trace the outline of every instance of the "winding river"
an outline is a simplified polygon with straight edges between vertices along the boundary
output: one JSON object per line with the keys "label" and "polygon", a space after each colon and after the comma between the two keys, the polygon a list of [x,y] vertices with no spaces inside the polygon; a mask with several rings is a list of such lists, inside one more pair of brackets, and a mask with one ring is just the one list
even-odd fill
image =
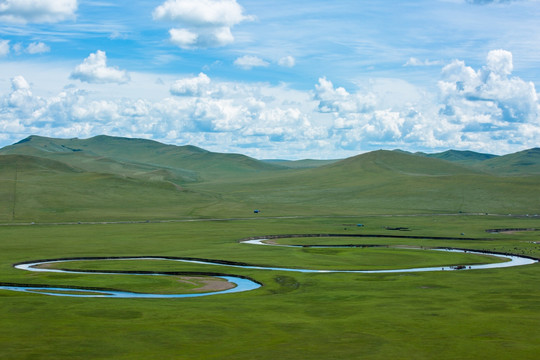
{"label": "winding river", "polygon": [[[36,293],[57,296],[80,297],[102,297],[125,298],[186,298],[207,296],[248,291],[256,289],[263,285],[250,279],[242,277],[229,275],[218,275],[213,277],[225,280],[233,284],[233,287],[225,290],[197,293],[169,294],[140,293],[125,291],[94,289],[23,285],[0,285],[0,290],[7,290]],[[13,265],[16,269],[38,272],[71,273],[79,274],[112,275],[126,275],[169,276],[178,274],[151,272],[106,271],[69,270],[50,268],[46,265],[64,263],[65,262],[82,261],[113,260],[164,260],[181,261],[185,259],[178,258],[158,257],[117,257],[113,258],[101,257],[95,258],[71,258],[64,259],[27,262]],[[203,275],[208,276],[208,274],[190,273],[191,276],[196,275]],[[187,260],[189,262],[196,262]]]}
{"label": "winding river", "polygon": [[[269,267],[218,260],[166,257],[134,257],[72,258],[38,261],[15,264],[15,268],[28,271],[43,272],[113,275],[136,275],[169,276],[178,274],[151,272],[101,271],[68,270],[51,268],[47,265],[67,262],[97,260],[160,260],[175,261],[207,265],[224,266],[234,268],[311,273],[362,273],[366,274],[377,273],[396,273],[465,270],[503,268],[510,267],[528,265],[538,262],[538,260],[521,256],[457,249],[445,248],[443,249],[429,249],[437,251],[465,252],[474,254],[494,256],[505,260],[504,262],[476,265],[470,265],[455,267],[450,266],[376,270],[326,270],[291,268],[275,267]],[[186,298],[207,296],[241,292],[253,290],[262,287],[260,283],[247,278],[229,275],[212,275],[213,277],[220,278],[232,283],[234,287],[220,291],[180,294],[159,294],[97,289],[25,285],[13,284],[0,284],[0,290],[6,290],[36,293],[54,296],[81,297],[126,298]],[[309,247],[317,247],[332,248],[328,245],[284,245],[265,242],[266,238],[242,241],[243,244],[300,248]],[[190,275],[209,275],[205,274],[191,273]],[[348,247],[357,247],[353,244]]]}

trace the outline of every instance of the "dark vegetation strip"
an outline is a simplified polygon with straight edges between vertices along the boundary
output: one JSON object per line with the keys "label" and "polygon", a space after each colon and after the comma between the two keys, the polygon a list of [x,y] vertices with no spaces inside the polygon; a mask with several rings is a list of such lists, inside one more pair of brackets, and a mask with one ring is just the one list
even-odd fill
{"label": "dark vegetation strip", "polygon": [[504,228],[500,229],[486,229],[485,231],[489,233],[494,233],[508,232],[531,231],[540,231],[540,229],[536,228]]}
{"label": "dark vegetation strip", "polygon": [[[37,288],[38,289],[42,288],[47,289],[53,289],[63,287],[56,285],[44,285],[32,284],[16,283],[0,282],[0,286],[17,287]],[[122,291],[124,290],[110,289],[94,287],[86,287],[71,285],[69,285],[69,288],[75,290],[89,290],[99,292],[99,293],[113,291]],[[137,293],[132,291],[130,292]]]}
{"label": "dark vegetation strip", "polygon": [[[246,266],[253,266],[252,264],[240,262],[222,260],[208,259],[204,258],[182,257],[160,256],[113,256],[109,257],[82,257],[62,258],[38,260],[22,262],[13,264],[13,268],[19,265],[23,265],[35,263],[62,262],[66,261],[99,260],[125,260],[129,259],[138,260],[174,260],[197,261],[223,265]],[[230,275],[222,274],[219,276],[237,276],[235,275]],[[128,271],[125,273],[134,273],[139,271]],[[81,271],[83,270],[66,270],[68,271]],[[67,269],[56,269],[59,270],[65,270]]]}
{"label": "dark vegetation strip", "polygon": [[[59,225],[93,225],[126,224],[161,223],[205,222],[220,222],[235,221],[258,220],[285,219],[301,219],[324,218],[333,218],[337,217],[344,218],[358,218],[359,215],[322,216],[318,215],[310,216],[293,215],[289,216],[275,216],[220,218],[195,218],[173,219],[134,220],[112,221],[80,221],[58,222],[22,222],[0,223],[0,226],[23,226],[50,225],[54,226]],[[508,214],[482,213],[427,213],[423,214],[365,214],[360,217],[418,217],[435,216],[439,217],[456,216],[492,216],[499,217],[522,218],[539,217],[539,215],[530,216],[525,214],[516,214],[512,215]],[[391,229],[386,230],[400,230],[399,228]],[[409,231],[407,230],[401,229],[401,231]]]}
{"label": "dark vegetation strip", "polygon": [[[131,259],[136,260],[175,260],[198,261],[223,265],[244,266],[254,266],[247,263],[219,260],[201,258],[181,257],[159,256],[120,256],[116,257],[78,257],[66,258],[46,259],[21,262],[13,264],[13,268],[19,265],[24,265],[38,263],[64,262],[69,261],[84,261],[107,260],[127,260]],[[109,274],[154,275],[183,276],[187,275],[214,276],[226,276],[242,278],[252,281],[260,285],[263,285],[252,278],[245,276],[214,272],[191,272],[187,271],[183,272],[164,272],[144,271],[122,270],[82,270],[62,268],[53,268],[57,270],[75,273],[98,273]]]}
{"label": "dark vegetation strip", "polygon": [[[271,235],[254,237],[250,237],[239,240],[241,242],[252,240],[279,239],[287,238],[332,237],[347,237],[370,238],[394,238],[415,239],[448,240],[462,240],[485,241],[492,240],[490,239],[457,237],[440,237],[430,236],[432,237],[418,236],[392,235],[378,235],[356,234],[289,234],[287,235]],[[436,247],[432,249],[457,250],[475,252],[483,252],[496,255],[516,256],[533,260],[540,261],[540,257],[531,256],[506,252],[501,252],[490,250],[486,250],[466,248],[444,247]],[[311,245],[297,245],[301,247],[394,247],[396,246],[382,245],[368,245],[370,244],[362,245],[357,244],[345,245]]]}
{"label": "dark vegetation strip", "polygon": [[536,257],[527,255],[517,254],[507,252],[503,252],[490,250],[483,250],[466,248],[444,247],[437,247],[433,249],[452,250],[467,251],[479,253],[484,253],[488,255],[492,254],[493,255],[514,256],[516,257],[529,259],[533,260],[540,261],[540,257]]}
{"label": "dark vegetation strip", "polygon": [[330,233],[326,234],[293,234],[271,235],[242,238],[237,242],[242,242],[250,240],[274,239],[291,238],[298,238],[321,237],[346,237],[369,238],[392,238],[415,239],[421,239],[444,240],[492,240],[490,239],[475,238],[463,237],[454,237],[424,236],[404,235],[400,235],[362,234],[335,234]]}

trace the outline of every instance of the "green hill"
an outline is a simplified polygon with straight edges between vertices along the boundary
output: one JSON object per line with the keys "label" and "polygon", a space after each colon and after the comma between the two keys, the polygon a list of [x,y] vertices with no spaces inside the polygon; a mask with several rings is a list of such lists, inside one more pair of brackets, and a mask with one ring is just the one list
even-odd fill
{"label": "green hill", "polygon": [[515,177],[511,181],[506,177],[498,176],[443,160],[421,157],[416,155],[387,151],[377,151],[350,158],[328,165],[315,168],[273,173],[264,176],[239,179],[235,181],[194,184],[192,188],[202,188],[220,191],[233,201],[242,202],[269,215],[312,214],[322,215],[365,214],[431,213],[488,212],[493,213],[540,212],[540,206],[531,194],[538,194],[540,190],[538,186],[540,177],[532,176]]}
{"label": "green hill", "polygon": [[265,162],[276,165],[282,166],[288,168],[294,169],[311,168],[319,167],[325,165],[331,164],[336,162],[340,160],[319,160],[313,159],[293,160],[295,161],[287,160],[274,159],[272,160],[262,160]]}
{"label": "green hill", "polygon": [[534,148],[515,153],[489,159],[478,164],[477,163],[477,168],[492,172],[498,174],[514,175],[529,174],[540,174],[540,148]]}
{"label": "green hill", "polygon": [[[89,169],[124,175],[152,171],[171,172],[165,175],[172,179],[187,181],[194,181],[201,177],[212,178],[216,176],[226,176],[249,172],[275,170],[283,167],[256,160],[240,154],[224,154],[211,152],[192,146],[182,146],[166,145],[152,140],[112,137],[103,135],[87,139],[58,139],[35,136],[31,136],[13,145],[1,149],[0,154],[18,154],[31,155],[62,160],[82,167],[89,166]],[[108,162],[110,166],[106,167],[96,166],[95,161]]]}
{"label": "green hill", "polygon": [[111,174],[85,171],[55,160],[25,155],[0,155],[0,222],[57,221],[152,219],[158,218],[163,219],[172,217],[189,216],[195,204],[201,208],[216,201],[214,195],[195,193],[184,189],[167,181],[150,181]]}
{"label": "green hill", "polygon": [[[480,160],[477,153],[445,152],[450,160],[398,151],[376,151],[324,164],[308,161],[289,167],[256,160],[243,155],[214,153],[196,147],[164,145],[154,141],[100,136],[88,139],[56,139],[33,136],[0,150],[0,221],[48,221],[173,219],[196,217],[219,217],[386,214],[448,213],[470,212],[481,213],[540,213],[540,204],[536,201],[540,195],[539,148],[514,154]],[[261,215],[253,215],[253,209],[261,209]]]}
{"label": "green hill", "polygon": [[496,155],[481,153],[470,151],[447,150],[447,151],[439,153],[429,154],[417,153],[424,156],[434,158],[455,162],[466,165],[473,165],[483,161],[497,157]]}
{"label": "green hill", "polygon": [[0,168],[4,171],[16,171],[17,169],[26,171],[59,172],[70,173],[79,172],[77,169],[62,162],[36,156],[22,155],[4,155],[0,157]]}

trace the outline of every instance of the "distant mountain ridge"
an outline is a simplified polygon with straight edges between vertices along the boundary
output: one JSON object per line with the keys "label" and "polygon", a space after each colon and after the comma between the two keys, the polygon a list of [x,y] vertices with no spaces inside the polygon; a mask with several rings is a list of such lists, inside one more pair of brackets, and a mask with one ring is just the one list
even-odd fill
{"label": "distant mountain ridge", "polygon": [[540,148],[533,148],[511,154],[491,158],[477,164],[478,168],[488,171],[507,174],[540,174]]}
{"label": "distant mountain ridge", "polygon": [[195,181],[201,177],[224,176],[230,173],[272,170],[284,168],[282,166],[269,164],[240,154],[225,154],[211,152],[191,145],[179,146],[163,144],[152,140],[116,137],[101,135],[86,139],[60,139],[37,136],[33,135],[12,145],[0,149],[0,154],[15,154],[37,156],[64,161],[74,166],[78,166],[88,170],[95,170],[97,162],[109,162],[110,167],[117,169],[122,168],[129,172],[160,171],[169,172],[168,176],[172,178],[181,178],[185,181]]}
{"label": "distant mountain ridge", "polygon": [[440,153],[427,154],[423,155],[429,157],[455,162],[471,165],[479,162],[498,157],[497,155],[487,154],[483,153],[479,153],[471,151],[448,150]]}
{"label": "distant mountain ridge", "polygon": [[535,148],[502,156],[454,150],[431,154],[378,150],[339,160],[262,161],[239,154],[216,153],[193,146],[167,145],[151,140],[98,136],[87,139],[60,139],[32,136],[0,150],[0,222],[78,220],[168,219],[199,217],[240,217],[253,216],[253,208],[268,216],[448,213],[540,213],[540,148]]}
{"label": "distant mountain ridge", "polygon": [[[100,135],[86,139],[73,138],[69,139],[50,138],[32,135],[14,144],[0,149],[0,154],[16,154],[46,157],[52,157],[69,154],[75,154],[98,159],[104,157],[119,163],[127,162],[133,164],[150,164],[166,169],[182,170],[187,178],[196,176],[192,172],[211,173],[221,173],[243,171],[265,171],[281,169],[291,169],[314,168],[336,163],[347,159],[325,160],[309,159],[292,161],[288,160],[259,160],[240,154],[230,154],[213,152],[191,145],[180,146],[164,144],[153,140],[119,137]],[[394,152],[428,158],[438,159],[467,166],[476,170],[486,171],[501,174],[540,174],[540,148],[530,149],[502,156],[465,150],[449,150],[438,153],[412,153],[400,150],[394,150]],[[370,153],[366,153],[357,156],[362,156]]]}

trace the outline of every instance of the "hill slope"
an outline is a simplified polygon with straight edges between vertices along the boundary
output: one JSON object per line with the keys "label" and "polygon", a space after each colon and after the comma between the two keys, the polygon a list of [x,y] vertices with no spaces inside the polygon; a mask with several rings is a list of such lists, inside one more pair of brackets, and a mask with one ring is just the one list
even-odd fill
{"label": "hill slope", "polygon": [[440,159],[459,163],[465,165],[473,165],[483,161],[497,157],[496,155],[481,153],[470,151],[449,150],[441,153],[427,154],[420,154],[427,157]]}
{"label": "hill slope", "polygon": [[25,155],[0,155],[0,221],[18,222],[45,221],[115,220],[167,218],[190,215],[195,203],[199,208],[217,201],[213,195],[197,193],[183,189],[169,182],[163,181],[148,181],[109,174],[90,172],[74,168],[64,163],[44,158]]}
{"label": "hill slope", "polygon": [[[238,217],[261,216],[447,213],[471,212],[482,213],[540,213],[540,175],[535,174],[540,156],[538,149],[479,161],[471,165],[398,151],[376,151],[314,167],[284,168],[239,155],[217,154],[194,147],[177,147],[146,140],[117,138],[99,136],[88,140],[32,137],[0,150],[0,154],[20,153],[25,155],[0,155],[0,221],[45,221],[173,219],[192,217]],[[253,215],[253,209],[260,209],[263,215]],[[463,153],[451,153],[455,161]]]}
{"label": "hill slope", "polygon": [[513,175],[526,174],[540,174],[540,148],[534,148],[515,153],[489,159],[477,164],[476,167],[493,173]]}
{"label": "hill slope", "polygon": [[[0,154],[18,154],[38,156],[60,160],[91,170],[122,175],[152,171],[170,172],[169,178],[179,181],[196,181],[199,177],[206,178],[234,175],[243,172],[247,173],[251,172],[281,169],[282,167],[253,159],[243,155],[214,153],[192,146],[181,146],[167,145],[151,140],[112,137],[103,135],[87,139],[58,139],[35,136],[31,136],[13,145],[1,149]],[[100,168],[106,161],[111,165]]]}
{"label": "hill slope", "polygon": [[[285,214],[286,209],[300,213],[333,214],[376,213],[383,214],[410,213],[449,213],[470,212],[491,213],[540,212],[540,206],[536,200],[540,193],[540,176],[526,176],[509,178],[493,175],[480,170],[442,160],[422,157],[416,155],[387,151],[375,151],[316,168],[284,172],[276,172],[263,177],[246,179],[239,179],[235,182],[205,184],[205,189],[221,190],[228,198],[241,201],[272,215]],[[198,189],[204,184],[193,184],[192,188]]]}

